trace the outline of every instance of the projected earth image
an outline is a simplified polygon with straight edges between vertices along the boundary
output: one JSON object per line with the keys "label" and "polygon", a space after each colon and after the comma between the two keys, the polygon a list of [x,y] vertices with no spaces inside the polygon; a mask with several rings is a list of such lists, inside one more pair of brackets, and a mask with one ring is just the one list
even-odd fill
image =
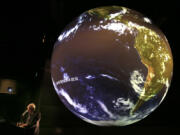
{"label": "projected earth image", "polygon": [[123,126],[131,124],[141,120],[147,116],[159,106],[167,94],[171,81],[173,70],[173,60],[171,50],[168,42],[165,36],[147,17],[136,11],[124,7],[114,6],[109,6],[92,9],[83,13],[68,25],[59,36],[53,50],[51,62],[51,73],[53,85],[57,94],[66,107],[74,114],[83,120],[92,124],[102,126]]}

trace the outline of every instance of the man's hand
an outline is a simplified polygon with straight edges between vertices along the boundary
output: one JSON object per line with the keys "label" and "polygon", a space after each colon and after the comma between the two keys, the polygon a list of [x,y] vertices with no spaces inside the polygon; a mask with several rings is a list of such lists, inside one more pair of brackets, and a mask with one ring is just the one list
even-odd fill
{"label": "man's hand", "polygon": [[25,123],[17,123],[17,126],[23,128],[27,127],[28,125]]}

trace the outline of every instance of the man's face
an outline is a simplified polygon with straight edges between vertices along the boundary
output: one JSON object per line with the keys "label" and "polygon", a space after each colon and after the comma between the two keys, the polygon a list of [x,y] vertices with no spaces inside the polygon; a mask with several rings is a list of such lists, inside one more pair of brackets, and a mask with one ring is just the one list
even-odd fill
{"label": "man's face", "polygon": [[34,108],[33,107],[29,107],[28,110],[28,111],[31,115],[34,111]]}

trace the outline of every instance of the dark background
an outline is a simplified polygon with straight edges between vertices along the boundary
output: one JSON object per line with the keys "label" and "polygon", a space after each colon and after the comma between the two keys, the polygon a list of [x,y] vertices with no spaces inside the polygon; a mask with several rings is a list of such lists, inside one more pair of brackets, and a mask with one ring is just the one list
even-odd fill
{"label": "dark background", "polygon": [[[7,132],[19,118],[25,107],[30,102],[35,102],[42,114],[42,118],[40,128],[40,135],[74,134],[123,134],[153,134],[166,133],[168,134],[178,132],[178,128],[180,128],[179,119],[179,109],[180,105],[179,100],[179,96],[178,76],[179,74],[178,67],[179,25],[178,20],[179,18],[178,1],[167,1],[149,0],[145,1],[121,0],[98,0],[94,1],[88,0],[81,1],[77,0],[72,1],[68,0],[38,0],[34,1],[30,0],[24,1],[8,1],[0,2],[0,79],[13,79],[17,81],[17,95],[0,94],[0,130],[2,135],[3,135],[3,129]],[[165,99],[161,105],[149,116],[138,123],[124,127],[100,127],[89,124],[81,120],[68,111],[58,98],[53,88],[50,76],[50,62],[53,46],[57,38],[64,27],[83,12],[92,8],[108,5],[115,5],[124,6],[138,11],[152,19],[153,23],[159,27],[166,36],[170,44],[172,50],[174,61],[174,71],[171,86]]]}

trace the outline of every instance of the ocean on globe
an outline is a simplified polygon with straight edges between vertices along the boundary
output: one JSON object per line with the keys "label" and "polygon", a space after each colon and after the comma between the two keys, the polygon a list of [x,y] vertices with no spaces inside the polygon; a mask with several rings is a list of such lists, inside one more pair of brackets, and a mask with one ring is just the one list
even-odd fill
{"label": "ocean on globe", "polygon": [[78,117],[87,122],[101,126],[123,126],[131,124],[141,120],[147,116],[157,108],[163,100],[167,93],[171,81],[173,70],[173,60],[171,50],[168,42],[165,36],[157,27],[152,24],[151,20],[136,11],[124,7],[116,6],[106,6],[92,9],[83,13],[68,25],[59,36],[53,50],[51,62],[51,74],[53,85],[58,96],[67,108]]}

